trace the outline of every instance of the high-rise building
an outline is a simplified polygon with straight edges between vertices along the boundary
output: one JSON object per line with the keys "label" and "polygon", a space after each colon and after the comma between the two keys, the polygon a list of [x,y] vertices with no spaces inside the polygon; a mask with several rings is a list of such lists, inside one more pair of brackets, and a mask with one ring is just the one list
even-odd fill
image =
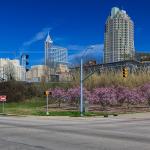
{"label": "high-rise building", "polygon": [[104,63],[109,63],[127,60],[131,60],[134,59],[135,48],[134,47],[134,24],[130,17],[127,15],[126,11],[120,9],[116,7],[115,7],[111,9],[111,14],[107,19],[105,26],[105,30],[104,49]]}
{"label": "high-rise building", "polygon": [[56,71],[53,72],[51,71],[52,74],[55,74],[58,66],[61,64],[63,64],[67,65],[68,57],[68,52],[66,48],[61,47],[57,46],[53,46],[52,43],[53,45],[53,41],[51,39],[49,34],[48,33],[45,43],[45,65],[49,67],[51,69]]}
{"label": "high-rise building", "polygon": [[49,57],[48,59],[49,51],[51,49],[53,41],[51,39],[49,33],[48,33],[45,43],[45,65],[48,65]]}

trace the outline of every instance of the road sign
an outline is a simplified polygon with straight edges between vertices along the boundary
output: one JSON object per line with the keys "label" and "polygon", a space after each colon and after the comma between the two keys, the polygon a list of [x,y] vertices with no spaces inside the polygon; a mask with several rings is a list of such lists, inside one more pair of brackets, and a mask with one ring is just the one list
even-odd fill
{"label": "road sign", "polygon": [[4,114],[4,103],[6,102],[7,96],[5,95],[0,95],[0,102],[3,102],[3,105],[2,108]]}
{"label": "road sign", "polygon": [[5,96],[7,95],[0,95],[0,102],[6,102],[7,97]]}

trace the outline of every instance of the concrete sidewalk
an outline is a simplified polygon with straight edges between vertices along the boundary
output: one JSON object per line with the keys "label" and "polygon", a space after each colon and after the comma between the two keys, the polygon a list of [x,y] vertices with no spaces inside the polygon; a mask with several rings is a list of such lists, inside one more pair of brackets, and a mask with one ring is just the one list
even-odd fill
{"label": "concrete sidewalk", "polygon": [[133,113],[125,114],[121,114],[115,118],[120,118],[133,119],[143,119],[141,118],[146,119],[150,119],[150,112],[145,112],[141,113]]}

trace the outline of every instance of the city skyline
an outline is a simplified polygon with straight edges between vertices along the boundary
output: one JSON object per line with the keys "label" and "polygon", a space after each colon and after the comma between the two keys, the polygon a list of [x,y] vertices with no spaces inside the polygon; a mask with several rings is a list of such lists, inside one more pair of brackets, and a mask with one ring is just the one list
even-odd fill
{"label": "city skyline", "polygon": [[[37,0],[38,1],[32,0],[21,1],[15,0],[11,1],[7,0],[5,1],[1,1],[0,14],[2,22],[0,26],[0,53],[1,51],[0,57],[9,58],[14,58],[16,54],[21,53],[19,51],[28,52],[30,56],[30,65],[39,64],[43,63],[44,53],[44,48],[43,44],[45,40],[47,32],[49,31],[52,38],[56,43],[56,44],[67,48],[71,59],[76,55],[80,55],[85,48],[92,45],[97,46],[97,51],[94,51],[94,53],[102,51],[103,47],[104,40],[104,28],[105,22],[107,17],[110,13],[111,8],[115,6],[125,9],[133,20],[135,24],[135,49],[138,51],[145,51],[149,52],[150,47],[148,37],[150,31],[149,28],[150,23],[147,19],[150,13],[148,7],[150,2],[148,0],[138,1],[135,6],[134,3],[128,0],[117,0],[119,1],[112,0],[111,2],[107,0],[86,0],[86,4],[84,0],[71,0],[73,1],[65,0],[62,1],[58,0],[43,0],[45,1]],[[98,59],[101,54],[99,54]]]}

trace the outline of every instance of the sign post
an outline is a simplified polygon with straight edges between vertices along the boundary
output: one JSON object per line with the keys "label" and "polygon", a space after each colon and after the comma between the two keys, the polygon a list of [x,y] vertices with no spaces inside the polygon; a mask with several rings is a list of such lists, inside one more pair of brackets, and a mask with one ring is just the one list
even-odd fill
{"label": "sign post", "polygon": [[6,96],[7,95],[0,95],[0,102],[3,102],[2,107],[2,113],[4,113],[5,108]]}
{"label": "sign post", "polygon": [[3,102],[3,114],[4,112],[4,100]]}
{"label": "sign post", "polygon": [[48,107],[48,103],[49,91],[46,91],[46,115],[49,115]]}
{"label": "sign post", "polygon": [[48,107],[49,103],[48,105],[49,98],[49,94],[51,97],[52,93],[52,92],[48,90],[44,92],[44,95],[46,95],[46,115],[49,115]]}

